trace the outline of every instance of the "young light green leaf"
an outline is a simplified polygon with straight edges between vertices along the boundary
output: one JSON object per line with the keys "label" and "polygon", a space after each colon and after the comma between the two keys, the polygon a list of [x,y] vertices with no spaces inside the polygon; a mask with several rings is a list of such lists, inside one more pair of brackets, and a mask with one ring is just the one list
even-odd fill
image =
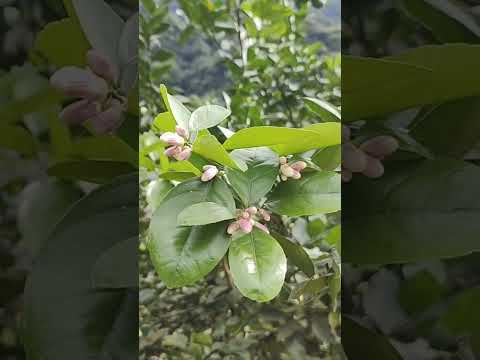
{"label": "young light green leaf", "polygon": [[304,100],[308,108],[314,113],[320,117],[323,121],[328,122],[332,122],[341,121],[341,115],[337,108],[331,104],[323,100],[309,97],[305,97]]}
{"label": "young light green leaf", "polygon": [[189,110],[175,97],[169,94],[166,87],[162,84],[160,87],[160,91],[164,102],[168,110],[172,115],[177,124],[183,128],[188,130],[190,128],[189,125],[191,114],[190,110]]}
{"label": "young light green leaf", "polygon": [[260,302],[270,301],[279,294],[283,285],[287,268],[287,261],[284,253],[281,247],[273,237],[258,229],[254,229],[250,234],[245,234],[234,239],[231,244],[228,257],[232,276],[236,286],[242,294],[252,300]]}
{"label": "young light green leaf", "polygon": [[114,64],[119,65],[118,50],[119,39],[124,26],[124,22],[118,14],[103,0],[94,1],[72,0],[76,13],[82,27],[83,31],[93,48],[101,52]]}
{"label": "young light green leaf", "polygon": [[226,207],[213,202],[203,202],[189,206],[182,211],[181,211],[177,218],[177,224],[180,226],[186,226],[205,225],[219,222],[235,218],[234,212]]}
{"label": "young light green leaf", "polygon": [[197,109],[191,114],[190,125],[192,131],[198,131],[203,129],[207,129],[215,126],[219,124],[225,120],[231,114],[230,110],[220,106],[216,105],[205,105]]}
{"label": "young light green leaf", "polygon": [[271,194],[266,205],[273,211],[281,215],[296,216],[302,216],[331,213],[341,210],[341,194],[340,196],[341,185],[340,174],[333,172],[323,171],[306,174],[299,180],[289,180],[278,185]]}
{"label": "young light green leaf", "polygon": [[220,164],[234,169],[245,170],[243,164],[235,161],[213,135],[198,136],[193,145],[193,152],[197,153],[206,159],[214,161]]}

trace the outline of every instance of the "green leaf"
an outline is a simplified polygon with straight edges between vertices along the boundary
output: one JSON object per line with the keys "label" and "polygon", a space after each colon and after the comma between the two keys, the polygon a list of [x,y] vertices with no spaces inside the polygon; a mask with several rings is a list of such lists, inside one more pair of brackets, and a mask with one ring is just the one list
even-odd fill
{"label": "green leaf", "polygon": [[277,154],[267,148],[251,148],[253,149],[236,150],[231,153],[232,157],[237,160],[237,163],[243,163],[248,166],[248,170],[244,172],[232,169],[227,169],[227,177],[231,185],[245,206],[246,207],[254,204],[264,197],[272,188],[277,178],[279,169],[279,160]]}
{"label": "green leaf", "polygon": [[18,228],[26,245],[34,257],[36,256],[45,244],[51,232],[56,224],[65,214],[71,205],[82,197],[82,192],[76,187],[70,184],[59,181],[56,179],[50,179],[45,181],[39,181],[31,183],[23,190],[20,196],[17,217]]}
{"label": "green leaf", "polygon": [[305,281],[298,284],[291,293],[289,297],[290,300],[297,300],[301,303],[305,303],[313,299],[314,297],[318,297],[328,292],[328,282],[327,277],[321,277],[319,278]]}
{"label": "green leaf", "polygon": [[137,56],[139,45],[139,16],[138,12],[132,14],[125,24],[122,30],[119,41],[118,52],[120,63],[123,66],[130,64],[137,61]]}
{"label": "green leaf", "polygon": [[154,210],[160,205],[166,195],[174,186],[169,182],[161,179],[157,179],[150,182],[146,189],[146,199],[149,206]]}
{"label": "green leaf", "polygon": [[81,180],[96,183],[108,183],[115,177],[128,174],[136,171],[130,164],[124,162],[110,161],[84,160],[73,160],[69,161],[59,162],[48,169],[48,174],[51,176],[55,176],[63,179],[74,180]]}
{"label": "green leaf", "polygon": [[480,97],[470,97],[442,104],[434,107],[420,118],[414,121],[411,127],[410,134],[412,137],[435,154],[441,156],[461,158],[472,148],[477,144],[480,137],[480,103]]}
{"label": "green leaf", "polygon": [[171,112],[164,112],[157,115],[153,122],[153,127],[157,129],[161,132],[173,132],[175,131],[176,123]]}
{"label": "green leaf", "polygon": [[85,35],[93,48],[101,52],[114,64],[119,65],[118,52],[119,39],[124,27],[124,22],[119,15],[115,13],[111,7],[103,0],[94,1],[72,0],[76,13]]}
{"label": "green leaf", "polygon": [[423,0],[419,1],[413,0],[402,0],[407,12],[425,25],[441,43],[449,43],[460,42],[477,43],[480,36],[480,27],[472,13],[461,5],[449,0]]}
{"label": "green leaf", "polygon": [[323,170],[327,170],[332,171],[336,169],[340,166],[341,162],[341,145],[336,145],[334,146],[327,147],[319,150],[312,156],[312,161],[317,165]]}
{"label": "green leaf", "polygon": [[325,237],[325,242],[331,246],[335,247],[340,253],[341,251],[341,225],[336,225],[336,226],[330,229]]}
{"label": "green leaf", "polygon": [[[70,65],[82,67],[86,65],[86,52],[91,48],[77,21],[70,18],[57,21],[48,23],[38,34],[36,38],[33,50],[34,54],[46,59],[49,63],[59,68]],[[70,46],[63,46],[66,44],[73,44]]]}
{"label": "green leaf", "polygon": [[50,112],[48,115],[48,119],[50,131],[50,140],[52,151],[57,161],[58,160],[65,160],[68,154],[71,150],[72,140],[70,131],[66,123],[60,120],[56,112]]}
{"label": "green leaf", "polygon": [[235,169],[246,169],[241,165],[243,164],[235,162],[225,149],[218,141],[213,135],[205,135],[197,137],[195,141],[192,148],[194,152],[200,155],[206,159],[214,161],[222,165]]}
{"label": "green leaf", "polygon": [[386,114],[422,105],[427,105],[472,96],[480,95],[478,84],[480,80],[476,59],[480,56],[480,46],[461,44],[448,44],[439,46],[435,45],[423,46],[399,55],[382,59],[362,58],[346,56],[342,58],[342,71],[344,80],[342,89],[343,97],[342,114],[343,120],[348,122],[373,116]]}
{"label": "green leaf", "polygon": [[274,190],[270,196],[266,205],[273,211],[281,215],[296,216],[301,216],[331,213],[341,210],[341,197],[340,193],[341,187],[340,175],[334,172],[329,172],[325,171],[305,174],[300,180],[290,180],[280,183]]}
{"label": "green leaf", "polygon": [[[134,359],[138,354],[138,294],[127,289],[113,289],[105,290],[92,288],[91,271],[99,256],[123,239],[138,236],[138,175],[136,174],[95,190],[78,202],[55,227],[45,246],[36,258],[26,283],[24,295],[24,311],[22,315],[22,339],[25,344],[26,355],[29,360],[100,359],[107,353],[116,359]],[[116,261],[115,269],[124,266],[121,262]],[[136,252],[131,259],[137,260]]]}
{"label": "green leaf", "polygon": [[228,258],[232,276],[236,286],[243,295],[252,300],[260,302],[270,301],[278,295],[283,285],[287,268],[287,263],[285,255],[281,247],[274,238],[260,230],[255,229],[249,234],[245,234],[234,239],[230,246]]}
{"label": "green leaf", "polygon": [[314,276],[315,272],[314,264],[309,256],[302,246],[296,243],[295,243],[283,236],[278,233],[272,233],[273,237],[278,241],[282,248],[289,261],[290,261],[308,276],[310,277]]}
{"label": "green leaf", "polygon": [[379,359],[386,360],[403,360],[403,358],[394,347],[387,337],[381,334],[379,334],[361,325],[357,321],[345,316],[342,319],[342,343],[349,360]]}
{"label": "green leaf", "polygon": [[188,131],[190,122],[191,112],[175,97],[169,94],[166,87],[162,84],[160,87],[160,91],[164,102],[168,110],[172,115],[177,124]]}
{"label": "green leaf", "polygon": [[226,119],[231,114],[230,110],[220,106],[216,105],[205,105],[195,110],[191,115],[190,123],[190,127],[192,131],[198,131],[203,129],[207,129],[218,125]]}
{"label": "green leaf", "polygon": [[138,252],[139,241],[136,235],[125,240],[118,242],[99,256],[94,265],[91,273],[92,281],[92,285],[94,289],[133,289],[138,288],[138,256],[134,255]]}
{"label": "green leaf", "polygon": [[230,239],[226,231],[226,223],[224,222],[202,226],[185,227],[177,225],[177,217],[184,209],[192,205],[204,202],[213,202],[230,209],[235,207],[231,192],[224,180],[218,179],[205,183],[195,179],[181,183],[170,191],[153,215],[150,225],[150,237],[148,243],[148,247],[152,261],[160,278],[170,288],[190,285],[201,279],[211,271],[225,255],[229,247]]}
{"label": "green leaf", "polygon": [[9,149],[16,151],[21,154],[29,156],[34,154],[37,149],[37,143],[35,138],[28,131],[21,127],[17,126],[2,125],[0,127],[0,148],[4,148]]}
{"label": "green leaf", "polygon": [[314,98],[305,97],[304,100],[309,110],[319,116],[323,121],[328,122],[332,122],[341,121],[341,115],[337,108],[331,104],[323,100]]}
{"label": "green leaf", "polygon": [[364,177],[355,178],[342,190],[346,206],[342,214],[343,238],[343,261],[362,264],[380,264],[403,263],[461,256],[480,250],[477,234],[480,230],[480,224],[477,220],[480,212],[480,206],[478,200],[480,196],[480,167],[465,162],[451,159],[440,159],[398,164],[387,167],[385,174],[381,179],[372,180]]}
{"label": "green leaf", "polygon": [[85,137],[73,143],[71,149],[71,155],[77,157],[88,160],[103,160],[119,162],[126,162],[134,167],[138,167],[138,153],[121,139],[115,136],[109,135],[101,135],[103,136],[89,137]]}
{"label": "green leaf", "polygon": [[227,220],[235,218],[235,214],[233,210],[220,205],[213,202],[203,202],[189,206],[182,211],[181,211],[177,218],[177,224],[180,226],[187,226],[204,225],[221,222]]}
{"label": "green leaf", "polygon": [[285,155],[303,152],[328,146],[336,145],[340,143],[340,125],[337,123],[317,124],[322,126],[322,132],[318,127],[313,130],[267,126],[248,128],[240,130],[233,135],[224,143],[224,147],[228,150],[242,148],[247,148],[265,146],[274,146],[274,150],[281,155]]}

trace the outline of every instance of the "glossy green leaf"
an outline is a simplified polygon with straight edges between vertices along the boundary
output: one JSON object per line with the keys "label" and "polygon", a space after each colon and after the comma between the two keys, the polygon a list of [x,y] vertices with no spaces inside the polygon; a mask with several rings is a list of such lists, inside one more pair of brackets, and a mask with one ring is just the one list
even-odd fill
{"label": "glossy green leaf", "polygon": [[[55,227],[45,246],[37,257],[26,283],[22,319],[22,336],[28,360],[100,359],[107,353],[116,359],[123,360],[131,359],[138,355],[138,294],[127,289],[96,289],[92,287],[92,271],[99,256],[123,239],[138,236],[138,175],[120,179],[109,185],[96,189],[77,203]],[[114,269],[122,267],[121,261],[115,261]],[[131,260],[137,260],[136,254]]]}
{"label": "glossy green leaf", "polygon": [[71,154],[72,156],[90,160],[101,160],[121,162],[125,162],[130,164],[135,167],[138,167],[138,153],[132,148],[118,137],[110,135],[101,135],[103,136],[89,137],[84,137],[72,144],[71,149]]}
{"label": "glossy green leaf", "polygon": [[331,213],[341,210],[341,197],[340,193],[341,187],[340,175],[334,172],[325,172],[319,172],[304,174],[301,179],[297,180],[288,179],[290,180],[280,183],[274,190],[270,196],[266,205],[273,211],[281,215],[296,216],[300,216]]}
{"label": "glossy green leaf", "polygon": [[228,257],[231,272],[235,285],[243,295],[252,300],[260,302],[270,301],[279,294],[283,285],[287,268],[287,261],[284,253],[281,247],[275,239],[261,230],[255,229],[249,234],[241,235],[232,240]]}
{"label": "glossy green leaf", "polygon": [[336,169],[340,166],[341,162],[341,145],[335,145],[318,150],[312,157],[312,161],[323,170],[328,170],[332,171]]}
{"label": "glossy green leaf", "polygon": [[460,256],[480,250],[477,234],[480,230],[480,224],[476,220],[480,212],[480,189],[478,185],[480,178],[480,167],[462,161],[450,159],[439,159],[405,163],[387,168],[384,176],[380,179],[372,180],[362,177],[354,178],[352,182],[343,188],[343,196],[345,200],[345,208],[342,215],[343,237],[343,260],[347,262],[366,264],[379,264],[402,263]]}
{"label": "glossy green leaf", "polygon": [[176,97],[169,94],[166,87],[162,84],[160,87],[160,91],[164,102],[168,110],[172,115],[177,124],[183,128],[188,130],[189,128],[191,113]]}
{"label": "glossy green leaf", "polygon": [[421,105],[427,105],[472,96],[480,95],[478,84],[480,80],[480,74],[476,71],[477,67],[476,59],[480,56],[480,46],[463,44],[448,44],[446,45],[432,45],[420,47],[402,54],[382,59],[360,58],[347,56],[342,58],[342,71],[344,80],[342,91],[343,95],[342,116],[344,121],[351,121],[394,112]]}
{"label": "glossy green leaf", "polygon": [[36,152],[37,148],[37,143],[35,138],[28,131],[21,127],[16,126],[0,125],[0,147],[16,151],[21,154],[26,155],[32,155]]}
{"label": "glossy green leaf", "polygon": [[115,244],[99,256],[94,265],[91,273],[92,281],[92,286],[96,289],[125,289],[129,288],[133,289],[138,288],[138,254],[137,256],[139,243],[138,236],[134,236]]}
{"label": "glossy green leaf", "polygon": [[329,122],[341,121],[341,115],[337,108],[331,104],[323,100],[314,98],[305,97],[304,100],[308,108],[314,113],[320,117],[322,121]]}
{"label": "glossy green leaf", "polygon": [[94,1],[72,0],[76,13],[82,27],[84,33],[93,48],[101,52],[114,64],[119,64],[118,53],[117,53],[120,35],[124,26],[124,22],[120,16],[103,0]]}
{"label": "glossy green leaf", "polygon": [[377,359],[388,360],[403,360],[403,358],[394,347],[387,337],[359,324],[358,322],[348,317],[344,316],[342,319],[342,343],[349,360],[354,360]]}
{"label": "glossy green leaf", "polygon": [[55,176],[63,179],[76,180],[82,180],[95,183],[108,183],[115,177],[128,174],[135,172],[135,168],[129,164],[124,162],[111,161],[85,160],[68,160],[70,161],[59,162],[48,169],[48,174],[51,176]]}
{"label": "glossy green leaf", "polygon": [[272,233],[272,235],[278,242],[281,246],[283,250],[289,261],[290,261],[308,276],[311,277],[315,274],[315,270],[314,265],[311,259],[307,253],[301,245],[296,243],[277,233]]}
{"label": "glossy green leaf", "polygon": [[71,205],[82,197],[82,193],[80,189],[70,184],[59,181],[55,179],[51,179],[44,181],[32,182],[23,190],[20,196],[17,217],[18,228],[22,236],[23,240],[33,256],[36,256],[44,245],[55,225],[65,214]]}
{"label": "glossy green leaf", "polygon": [[202,226],[185,227],[177,225],[177,217],[184,209],[192,205],[204,202],[212,202],[230,208],[234,208],[234,201],[230,190],[224,180],[218,179],[205,183],[195,179],[182,183],[170,191],[164,200],[154,213],[150,225],[150,237],[148,243],[148,247],[152,261],[160,278],[169,288],[191,285],[205,276],[214,268],[227,252],[230,240],[226,230],[227,224],[223,222]]}
{"label": "glossy green leaf", "polygon": [[455,2],[450,0],[402,0],[407,12],[426,26],[441,43],[446,43],[463,42],[474,43],[478,42],[480,35],[480,27],[473,14],[462,6]]}
{"label": "glossy green leaf", "polygon": [[147,185],[145,194],[148,205],[154,210],[158,207],[163,200],[166,195],[173,187],[173,186],[169,181],[165,181],[161,179],[157,179],[152,181]]}
{"label": "glossy green leaf", "polygon": [[232,158],[236,159],[237,163],[242,163],[248,165],[248,170],[244,172],[232,169],[227,169],[227,177],[231,185],[245,206],[247,207],[256,203],[268,193],[272,188],[277,178],[279,169],[279,160],[277,154],[267,148],[252,148],[250,149],[236,150],[231,153]]}
{"label": "glossy green leaf", "polygon": [[[51,64],[58,67],[69,66],[85,66],[86,62],[86,53],[91,47],[77,21],[70,18],[48,23],[38,34],[36,38],[33,50],[34,56],[39,56],[45,59]],[[71,46],[61,46],[67,43],[74,44]]]}
{"label": "glossy green leaf", "polygon": [[316,131],[304,129],[267,126],[248,128],[240,130],[233,135],[224,143],[224,147],[228,150],[241,148],[245,148],[265,146],[272,146],[277,153],[284,155],[303,152],[328,146],[336,145],[340,143],[340,125],[337,123],[327,123],[323,124],[318,124],[323,126],[323,131],[316,130]]}
{"label": "glossy green leaf", "polygon": [[174,132],[175,130],[176,124],[175,120],[172,115],[171,112],[164,112],[162,113],[161,113],[154,119],[153,124],[154,128],[158,129],[161,132]]}
{"label": "glossy green leaf", "polygon": [[241,169],[245,169],[241,163],[237,163],[229,154],[216,138],[212,135],[198,136],[193,145],[193,151],[206,159],[211,160],[227,167],[240,170]]}
{"label": "glossy green leaf", "polygon": [[231,114],[230,110],[220,106],[216,105],[205,105],[195,110],[191,115],[190,124],[190,128],[194,131],[211,128],[218,125],[226,119]]}
{"label": "glossy green leaf", "polygon": [[477,144],[480,137],[480,103],[480,97],[470,97],[442,104],[434,107],[414,122],[411,127],[410,134],[414,139],[427,148],[433,153],[441,156],[462,158],[467,152]]}
{"label": "glossy green leaf", "polygon": [[187,226],[204,225],[221,222],[227,220],[235,218],[235,214],[234,209],[229,209],[224,206],[218,204],[213,202],[203,202],[189,206],[182,211],[181,211],[177,218],[177,224],[180,226]]}

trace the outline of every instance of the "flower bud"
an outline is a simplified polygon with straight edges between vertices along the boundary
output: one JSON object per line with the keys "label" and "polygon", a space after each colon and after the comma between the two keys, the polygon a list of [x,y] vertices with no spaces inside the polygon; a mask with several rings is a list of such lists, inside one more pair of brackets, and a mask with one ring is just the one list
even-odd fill
{"label": "flower bud", "polygon": [[189,136],[187,130],[182,127],[178,126],[176,126],[176,132],[179,136],[183,137],[186,141],[187,140]]}
{"label": "flower bud", "polygon": [[257,213],[258,209],[255,207],[253,206],[246,209],[246,211],[251,215],[255,215]]}
{"label": "flower bud", "polygon": [[288,161],[286,157],[283,156],[279,158],[280,164],[283,165],[287,164],[287,160]]}
{"label": "flower bud", "polygon": [[164,154],[168,157],[173,157],[177,155],[181,152],[181,148],[177,146],[172,146],[168,148],[164,151]]}
{"label": "flower bud", "polygon": [[283,164],[285,165],[281,165],[280,169],[281,173],[287,177],[292,177],[294,173],[295,170],[291,168],[288,164]]}
{"label": "flower bud", "polygon": [[298,161],[290,165],[291,168],[299,172],[300,172],[306,168],[307,166],[306,162],[302,161]]}
{"label": "flower bud", "polygon": [[254,225],[261,230],[268,234],[270,234],[270,231],[269,230],[265,225],[258,222],[254,222],[256,223]]}
{"label": "flower bud", "polygon": [[124,119],[123,112],[123,108],[121,104],[118,100],[113,100],[109,108],[95,116],[91,121],[95,133],[99,134],[103,134],[110,133],[120,127]]}
{"label": "flower bud", "polygon": [[85,100],[80,100],[66,106],[60,114],[59,116],[61,120],[73,125],[80,124],[87,120],[88,120],[95,116],[99,113],[100,104],[96,102],[90,102],[84,99]]}
{"label": "flower bud", "polygon": [[103,100],[106,96],[108,92],[108,86],[105,80],[97,76],[91,72],[77,67],[69,66],[61,69],[54,73],[50,80],[51,85],[56,89],[60,91],[68,97],[84,98],[92,101],[97,100]]}
{"label": "flower bud", "polygon": [[179,161],[187,160],[190,158],[192,151],[193,150],[189,147],[185,147],[180,153],[175,156],[175,158]]}
{"label": "flower bud", "polygon": [[246,219],[250,219],[251,215],[248,211],[244,211],[241,215],[242,218]]}
{"label": "flower bud", "polygon": [[247,219],[243,219],[238,220],[238,223],[240,228],[243,232],[247,234],[251,232],[253,228],[253,225],[251,221]]}
{"label": "flower bud", "polygon": [[239,226],[238,222],[234,222],[230,224],[227,229],[227,233],[231,235],[238,231],[240,228],[240,224]]}
{"label": "flower bud", "polygon": [[118,76],[118,70],[115,65],[110,62],[104,55],[97,50],[92,49],[87,52],[87,61],[88,65],[93,72],[99,76],[112,83],[115,82]]}
{"label": "flower bud", "polygon": [[260,214],[264,220],[265,221],[269,222],[271,220],[271,216],[270,213],[263,209],[260,209]]}
{"label": "flower bud", "polygon": [[294,172],[292,176],[292,180],[293,179],[297,180],[301,178],[301,173],[298,171],[294,170]]}
{"label": "flower bud", "polygon": [[207,169],[206,166],[206,170],[203,173],[201,177],[201,181],[206,182],[212,180],[217,175],[219,171],[217,167],[213,166],[209,166]]}
{"label": "flower bud", "polygon": [[374,157],[378,159],[382,159],[390,155],[398,150],[399,144],[397,140],[390,136],[381,135],[383,136],[378,136],[370,139],[363,143],[359,148],[369,155]]}
{"label": "flower bud", "polygon": [[288,177],[282,174],[281,176],[280,176],[282,181],[287,181],[288,179]]}
{"label": "flower bud", "polygon": [[160,137],[161,140],[170,145],[179,146],[183,146],[185,142],[185,141],[182,137],[175,133],[169,132],[163,133]]}

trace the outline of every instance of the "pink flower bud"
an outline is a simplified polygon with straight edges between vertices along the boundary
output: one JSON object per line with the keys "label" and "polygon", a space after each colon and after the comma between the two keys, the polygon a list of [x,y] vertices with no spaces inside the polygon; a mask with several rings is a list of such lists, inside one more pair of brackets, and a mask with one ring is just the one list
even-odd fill
{"label": "pink flower bud", "polygon": [[124,119],[123,112],[123,108],[121,104],[118,100],[113,100],[109,108],[99,114],[93,118],[91,120],[94,131],[98,134],[103,134],[110,133],[120,127]]}
{"label": "pink flower bud", "polygon": [[265,225],[258,222],[254,222],[256,223],[254,225],[261,230],[268,234],[270,234],[269,230]]}
{"label": "pink flower bud", "polygon": [[254,215],[257,214],[258,210],[256,207],[253,206],[246,209],[246,210],[250,215]]}
{"label": "pink flower bud", "polygon": [[288,177],[282,174],[281,176],[280,176],[282,181],[287,181],[288,179]]}
{"label": "pink flower bud", "polygon": [[288,164],[283,164],[285,165],[281,165],[280,169],[281,173],[287,177],[292,177],[294,173],[295,170],[291,168]]}
{"label": "pink flower bud", "polygon": [[302,161],[298,161],[290,165],[291,167],[292,168],[297,171],[300,172],[306,168],[307,166],[306,162]]}
{"label": "pink flower bud", "polygon": [[203,173],[201,177],[201,181],[206,182],[212,180],[217,175],[219,171],[217,167],[213,166],[209,166]]}
{"label": "pink flower bud", "polygon": [[301,178],[301,173],[298,171],[294,170],[294,172],[292,176],[292,180],[293,179],[297,180]]}
{"label": "pink flower bud", "polygon": [[117,67],[113,64],[101,53],[98,50],[92,49],[87,52],[87,61],[88,65],[93,72],[99,76],[112,83],[115,82],[118,76],[118,71]]}
{"label": "pink flower bud", "polygon": [[186,141],[187,140],[189,136],[187,130],[179,126],[176,126],[176,132],[179,136],[183,137]]}
{"label": "pink flower bud", "polygon": [[100,104],[96,102],[90,102],[84,99],[85,100],[80,100],[66,106],[60,114],[59,116],[61,120],[73,125],[80,124],[89,119],[95,116],[99,113],[100,108]]}
{"label": "pink flower bud", "polygon": [[185,141],[182,137],[175,133],[169,132],[163,133],[160,137],[161,140],[170,145],[179,146],[183,146],[185,142]]}
{"label": "pink flower bud", "polygon": [[91,100],[103,100],[106,96],[108,92],[108,86],[106,81],[89,71],[77,67],[70,66],[59,69],[50,79],[50,82],[53,87],[63,93],[67,96],[72,97],[83,98]]}
{"label": "pink flower bud", "polygon": [[251,232],[253,228],[253,225],[251,221],[247,219],[243,219],[238,220],[238,223],[240,228],[243,232],[247,234]]}
{"label": "pink flower bud", "polygon": [[251,216],[249,212],[248,211],[244,211],[241,215],[242,218],[246,219],[250,219]]}
{"label": "pink flower bud", "polygon": [[271,216],[270,213],[263,209],[260,209],[260,214],[264,220],[265,221],[269,222],[271,220]]}
{"label": "pink flower bud", "polygon": [[280,164],[283,165],[287,164],[287,160],[288,161],[286,157],[283,156],[279,158]]}
{"label": "pink flower bud", "polygon": [[177,146],[172,146],[168,148],[164,151],[164,154],[168,157],[173,157],[177,155],[181,152],[181,148]]}
{"label": "pink flower bud", "polygon": [[238,222],[234,222],[230,224],[227,229],[227,233],[231,235],[238,231],[240,228],[240,224],[239,226]]}
{"label": "pink flower bud", "polygon": [[176,160],[180,161],[187,160],[190,158],[192,151],[193,150],[189,147],[185,147],[182,151],[175,156]]}

